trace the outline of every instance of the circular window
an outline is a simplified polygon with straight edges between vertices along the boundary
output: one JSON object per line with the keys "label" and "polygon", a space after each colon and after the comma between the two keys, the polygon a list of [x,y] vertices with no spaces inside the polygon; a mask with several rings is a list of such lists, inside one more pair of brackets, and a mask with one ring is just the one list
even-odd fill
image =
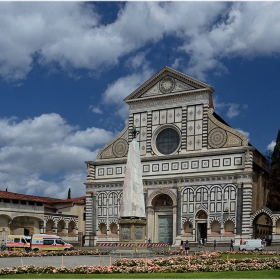
{"label": "circular window", "polygon": [[175,129],[169,128],[167,128],[163,130],[157,135],[156,142],[156,147],[158,151],[162,154],[166,155],[171,154],[176,151],[180,143],[180,138],[178,133]]}

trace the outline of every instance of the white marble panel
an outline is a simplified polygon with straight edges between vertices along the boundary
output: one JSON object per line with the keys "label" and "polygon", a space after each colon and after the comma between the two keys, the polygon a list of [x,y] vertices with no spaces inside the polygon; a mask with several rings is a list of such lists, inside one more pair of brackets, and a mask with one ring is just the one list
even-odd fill
{"label": "white marble panel", "polygon": [[199,120],[195,121],[195,135],[199,135],[202,134],[202,120]]}
{"label": "white marble panel", "polygon": [[188,136],[187,139],[187,150],[190,151],[194,150],[194,136]]}
{"label": "white marble panel", "polygon": [[138,114],[134,114],[134,122],[133,122],[136,127],[140,127],[141,123],[141,117],[139,113]]}
{"label": "white marble panel", "polygon": [[175,111],[175,122],[177,122],[181,123],[182,119],[182,108],[176,108]]}
{"label": "white marble panel", "polygon": [[146,126],[147,126],[147,112],[143,112],[142,114],[141,112],[141,127]]}
{"label": "white marble panel", "polygon": [[194,123],[195,125],[194,121],[188,121],[187,124],[187,135],[190,136],[195,134],[195,128]]}
{"label": "white marble panel", "polygon": [[198,105],[196,106],[195,119],[198,120],[203,118],[203,105]]}
{"label": "white marble panel", "polygon": [[168,110],[167,111],[167,123],[174,123],[174,109],[170,109]]}
{"label": "white marble panel", "polygon": [[187,119],[188,121],[193,120],[194,120],[195,116],[195,106],[188,106],[187,111]]}
{"label": "white marble panel", "polygon": [[199,136],[195,136],[195,150],[201,150],[202,148],[202,135],[197,135]]}
{"label": "white marble panel", "polygon": [[158,125],[159,123],[160,118],[159,115],[159,111],[153,111],[152,116],[152,125]]}
{"label": "white marble panel", "polygon": [[140,136],[139,134],[140,138],[140,141],[145,141],[147,138],[147,127],[141,127],[140,132]]}
{"label": "white marble panel", "polygon": [[139,141],[140,151],[140,155],[145,155],[146,153],[146,141],[141,141],[140,143]]}
{"label": "white marble panel", "polygon": [[160,113],[160,124],[165,124],[166,123],[167,115],[166,117],[167,113],[167,110],[161,110]]}

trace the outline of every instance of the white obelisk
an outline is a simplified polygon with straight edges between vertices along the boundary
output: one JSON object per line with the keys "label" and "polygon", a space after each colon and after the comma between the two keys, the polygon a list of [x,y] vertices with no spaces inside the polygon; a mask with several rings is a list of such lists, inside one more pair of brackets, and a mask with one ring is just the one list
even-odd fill
{"label": "white obelisk", "polygon": [[146,218],[145,209],[144,197],[142,177],[142,168],[140,156],[139,145],[135,138],[134,138],[130,144],[127,158],[127,162],[124,182],[122,200],[120,211],[120,218]]}

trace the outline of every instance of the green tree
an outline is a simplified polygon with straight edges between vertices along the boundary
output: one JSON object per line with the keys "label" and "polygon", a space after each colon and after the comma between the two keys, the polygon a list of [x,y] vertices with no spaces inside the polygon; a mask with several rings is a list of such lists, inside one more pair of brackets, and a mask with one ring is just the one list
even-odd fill
{"label": "green tree", "polygon": [[280,130],[279,128],[276,143],[274,150],[271,157],[271,168],[269,176],[268,184],[269,194],[268,192],[267,203],[267,207],[269,208],[273,211],[280,211]]}

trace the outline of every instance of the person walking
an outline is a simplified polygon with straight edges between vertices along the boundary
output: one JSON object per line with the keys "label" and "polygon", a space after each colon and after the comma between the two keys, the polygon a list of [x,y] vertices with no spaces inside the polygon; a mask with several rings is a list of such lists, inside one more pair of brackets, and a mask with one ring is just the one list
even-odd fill
{"label": "person walking", "polygon": [[185,254],[187,257],[190,249],[190,248],[188,240],[186,240],[185,247]]}
{"label": "person walking", "polygon": [[200,248],[202,248],[203,244],[203,238],[200,238]]}
{"label": "person walking", "polygon": [[4,251],[5,251],[6,247],[6,244],[4,240],[2,240],[1,246],[1,250]]}
{"label": "person walking", "polygon": [[207,243],[207,239],[205,237],[204,239],[203,244],[206,248]]}
{"label": "person walking", "polygon": [[234,251],[234,243],[233,239],[231,239],[230,244],[230,251]]}
{"label": "person walking", "polygon": [[184,244],[183,240],[181,240],[180,247],[180,254],[183,254],[183,248]]}
{"label": "person walking", "polygon": [[243,240],[241,236],[240,243],[241,246],[243,244]]}
{"label": "person walking", "polygon": [[214,252],[216,249],[217,243],[215,238],[215,240],[213,242]]}

